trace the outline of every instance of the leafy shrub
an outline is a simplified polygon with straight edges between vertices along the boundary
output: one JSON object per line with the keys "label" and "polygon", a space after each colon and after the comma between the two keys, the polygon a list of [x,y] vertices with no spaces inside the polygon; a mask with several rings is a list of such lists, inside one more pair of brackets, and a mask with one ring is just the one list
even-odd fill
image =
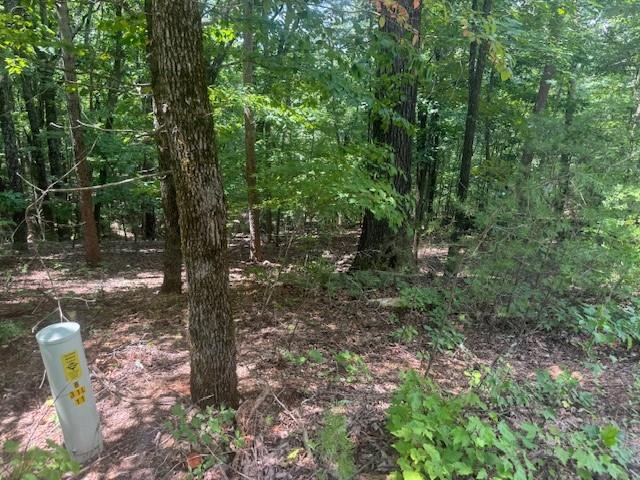
{"label": "leafy shrub", "polygon": [[580,307],[573,308],[572,312],[575,316],[577,330],[583,333],[587,333],[591,338],[588,346],[595,344],[605,344],[610,345],[621,344],[629,348],[640,342],[640,313],[636,302],[621,306],[610,303],[597,305],[584,304]]}
{"label": "leafy shrub", "polygon": [[558,407],[569,408],[575,405],[588,408],[594,405],[593,395],[581,387],[580,381],[567,371],[563,371],[554,379],[547,370],[536,371],[536,382],[523,384],[513,379],[511,367],[507,364],[500,364],[494,370],[487,367],[466,373],[470,378],[470,386],[477,389],[479,393],[487,402],[499,408],[532,406],[532,401],[540,405],[540,410],[547,407]]}
{"label": "leafy shrub", "polygon": [[367,377],[371,376],[369,370],[366,364],[360,355],[349,351],[343,351],[336,354],[334,358],[339,367],[346,375],[346,382],[354,382],[361,376]]}
{"label": "leafy shrub", "polygon": [[165,423],[165,427],[174,439],[190,454],[187,458],[187,465],[191,477],[199,478],[208,470],[214,466],[228,461],[230,451],[242,446],[243,440],[239,432],[233,428],[235,410],[223,408],[217,411],[212,407],[208,407],[204,410],[191,414],[182,405],[176,404],[171,409],[172,420]]}
{"label": "leafy shrub", "polygon": [[321,289],[325,289],[335,275],[335,266],[330,262],[323,258],[318,258],[307,262],[303,265],[295,268],[290,272],[285,273],[281,276],[284,282],[302,288],[312,290]]}
{"label": "leafy shrub", "polygon": [[591,425],[579,430],[561,430],[554,425],[547,425],[542,421],[523,422],[513,426],[507,417],[498,412],[473,389],[456,395],[448,395],[441,392],[435,384],[413,372],[408,372],[403,385],[396,394],[388,413],[389,417],[388,428],[396,440],[394,447],[399,455],[399,472],[394,473],[394,478],[407,480],[469,478],[484,479],[523,480],[541,478],[567,478],[577,475],[580,479],[602,478],[629,479],[626,467],[631,457],[620,445],[621,432],[613,424],[600,427]]}
{"label": "leafy shrub", "polygon": [[8,344],[9,342],[18,337],[24,333],[24,327],[20,324],[10,320],[2,320],[0,323],[0,345]]}
{"label": "leafy shrub", "polygon": [[530,185],[526,210],[509,195],[493,199],[484,211],[475,215],[475,226],[484,235],[463,238],[462,243],[465,251],[464,268],[461,276],[467,287],[464,311],[474,317],[479,311],[484,318],[501,321],[519,330],[530,328],[557,328],[572,329],[591,334],[594,338],[592,343],[620,343],[628,345],[637,341],[638,323],[637,307],[629,308],[640,285],[640,231],[631,212],[637,207],[638,189],[618,185],[592,184],[593,176],[576,176],[576,185],[584,189],[580,201],[572,205],[571,215],[559,210],[543,185]]}
{"label": "leafy shrub", "polygon": [[339,291],[344,291],[350,296],[356,298],[360,297],[370,292],[374,292],[391,287],[399,287],[405,284],[403,280],[397,275],[391,272],[361,270],[363,271],[357,271],[337,274],[333,276],[327,286],[329,293],[334,294]]}
{"label": "leafy shrub", "polygon": [[392,332],[392,337],[396,340],[401,342],[408,343],[415,339],[419,334],[418,330],[413,326],[409,325],[405,325],[397,329]]}
{"label": "leafy shrub", "polygon": [[323,466],[322,470],[319,473],[319,479],[334,478],[338,480],[349,480],[355,477],[356,472],[356,468],[354,460],[354,446],[352,441],[348,437],[346,417],[342,414],[329,411],[324,418],[324,424],[318,433],[315,445],[315,449]]}
{"label": "leafy shrub", "polygon": [[0,477],[9,480],[58,480],[66,475],[79,473],[80,465],[71,458],[69,452],[62,446],[50,440],[47,440],[47,448],[43,449],[34,447],[21,452],[18,441],[7,441],[4,445],[3,450],[8,459],[6,466],[0,470]]}
{"label": "leafy shrub", "polygon": [[458,305],[456,300],[458,293],[456,289],[451,288],[446,292],[435,288],[415,287],[407,287],[400,290],[400,305],[410,310],[425,313],[425,320],[422,327],[428,338],[428,342],[434,350],[441,352],[455,349],[463,342],[464,336],[456,327],[450,319],[454,314],[452,309]]}

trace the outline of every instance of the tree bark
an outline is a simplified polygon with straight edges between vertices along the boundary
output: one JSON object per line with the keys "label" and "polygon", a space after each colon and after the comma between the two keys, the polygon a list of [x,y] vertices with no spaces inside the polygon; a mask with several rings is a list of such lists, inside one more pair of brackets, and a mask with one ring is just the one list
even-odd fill
{"label": "tree bark", "polygon": [[[393,12],[385,5],[378,3],[381,21],[380,28],[382,34],[391,38],[395,44],[390,48],[384,48],[378,58],[378,79],[381,83],[376,90],[377,100],[382,103],[390,103],[393,114],[411,125],[415,124],[417,92],[417,73],[412,58],[419,43],[418,33],[420,24],[421,1],[412,0],[398,0]],[[377,219],[370,210],[365,211],[357,252],[352,265],[352,269],[397,269],[409,263],[411,258],[411,244],[407,229],[407,221],[410,217],[407,207],[403,206],[404,223],[399,228],[395,228],[385,219]],[[412,139],[410,131],[396,120],[385,119],[379,114],[372,114],[372,139],[376,144],[387,147],[392,151],[397,172],[391,181],[396,192],[401,196],[407,196],[411,190],[412,158]],[[396,12],[406,12],[406,16]],[[388,79],[392,79],[390,87]]]}
{"label": "tree bark", "polygon": [[[551,82],[555,74],[555,66],[547,62],[543,69],[542,75],[537,93],[533,111],[534,117],[540,115],[545,109],[548,99],[551,86]],[[521,164],[524,169],[528,171],[534,157],[534,152],[530,145],[525,145],[525,147],[521,159]]]}
{"label": "tree bark", "polygon": [[236,365],[235,331],[229,302],[226,215],[224,193],[218,165],[213,122],[206,84],[200,11],[196,0],[147,0],[147,23],[150,37],[152,84],[155,99],[161,112],[161,129],[167,132],[169,157],[177,195],[182,246],[187,271],[191,370],[191,401],[200,404],[224,405],[232,408],[238,405]]}
{"label": "tree bark", "polygon": [[[30,132],[28,139],[30,146],[30,152],[32,167],[32,175],[36,186],[42,191],[46,190],[49,184],[46,166],[46,161],[42,136],[42,132],[44,120],[42,112],[36,102],[34,84],[38,87],[39,83],[35,81],[35,72],[33,76],[22,75],[21,79],[22,89],[22,95],[26,108]],[[51,206],[48,201],[48,196],[44,196],[42,203],[42,211],[44,222],[43,230],[48,235],[53,232],[54,222],[54,218]]]}
{"label": "tree bark", "polygon": [[[23,195],[23,185],[20,176],[20,161],[15,126],[12,115],[14,110],[11,80],[0,63],[0,129],[2,134],[9,181],[9,189],[22,197]],[[13,213],[12,219],[15,224],[15,229],[13,233],[13,247],[23,251],[27,249],[27,236],[26,213],[23,207]]]}
{"label": "tree bark", "polygon": [[417,162],[416,171],[416,179],[418,194],[416,205],[414,232],[414,256],[417,258],[421,235],[421,229],[425,219],[432,215],[437,181],[440,141],[439,106],[430,102],[427,108],[434,108],[433,113],[423,112],[420,119],[420,127],[423,137],[419,143],[419,149],[420,157]]}
{"label": "tree bark", "polygon": [[[250,233],[250,261],[262,261],[260,225],[260,212],[257,207],[258,201],[258,193],[256,181],[257,168],[256,149],[256,125],[254,115],[251,107],[248,102],[244,107],[245,145],[246,155],[245,174],[247,189],[249,227]],[[253,0],[245,0],[244,12],[245,18],[244,37],[243,81],[245,89],[249,92],[253,88],[254,82],[254,37],[251,24],[253,13]]]}
{"label": "tree bark", "polygon": [[[474,146],[475,134],[479,111],[483,77],[489,45],[488,41],[481,41],[475,40],[470,44],[469,67],[469,89],[467,111],[460,166],[459,177],[456,194],[459,202],[463,204],[466,200],[470,184],[470,177]],[[483,15],[486,17],[490,14],[492,6],[492,0],[485,0],[483,6]],[[473,7],[474,13],[478,8],[478,0],[473,0]]]}
{"label": "tree bark", "polygon": [[[563,213],[569,192],[570,180],[570,173],[571,155],[567,149],[567,144],[564,145],[565,151],[561,154],[560,165],[560,173],[558,198],[556,204],[556,212]],[[571,131],[576,110],[576,79],[573,75],[569,81],[565,111],[565,135],[566,143],[570,143]]]}
{"label": "tree bark", "polygon": [[[80,187],[91,187],[91,177],[87,160],[87,154],[84,139],[84,129],[80,122],[81,114],[81,106],[75,68],[75,56],[73,52],[73,38],[70,23],[68,8],[66,0],[56,0],[56,8],[58,16],[60,35],[62,42],[62,53],[64,74],[67,91],[67,100],[75,163]],[[92,194],[91,190],[82,190],[80,194],[80,203],[81,217],[84,224],[84,244],[86,261],[90,265],[97,265],[100,261],[100,252],[96,225],[93,215]]]}
{"label": "tree bark", "polygon": [[[168,132],[165,127],[166,123],[163,117],[164,111],[156,96],[160,86],[154,90],[152,104],[153,112],[155,137],[158,155],[158,163],[159,169],[163,174],[160,179],[161,197],[164,216],[164,246],[162,262],[163,266],[163,281],[159,293],[163,295],[180,294],[182,290],[182,268],[183,258],[181,244],[181,236],[176,191],[172,168],[171,154],[169,148],[169,139]],[[159,77],[158,67],[150,48],[148,54],[152,80]],[[151,6],[151,1],[147,0],[144,5],[148,23],[152,17]],[[149,38],[151,26],[149,24]]]}

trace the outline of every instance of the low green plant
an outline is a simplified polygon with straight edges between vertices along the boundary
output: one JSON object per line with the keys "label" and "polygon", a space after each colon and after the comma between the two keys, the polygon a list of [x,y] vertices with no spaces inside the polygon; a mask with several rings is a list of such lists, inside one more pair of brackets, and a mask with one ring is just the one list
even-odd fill
{"label": "low green plant", "polygon": [[318,474],[318,478],[323,479],[349,480],[354,478],[357,471],[354,460],[354,445],[348,436],[346,415],[336,412],[330,411],[325,414],[322,428],[319,431],[314,443],[314,448],[319,458],[322,467]]}
{"label": "low green plant", "polygon": [[566,371],[562,372],[554,379],[547,370],[539,370],[536,375],[535,393],[543,397],[543,401],[549,405],[554,406],[560,406],[567,408],[576,405],[586,408],[592,407],[594,403],[594,398],[591,393],[582,389],[579,380]]}
{"label": "low green plant", "polygon": [[309,290],[313,290],[326,289],[332,280],[336,276],[335,267],[331,262],[323,258],[318,258],[306,262],[304,265],[295,267],[292,271],[282,274],[281,277],[284,282],[302,288]]}
{"label": "low green plant", "polygon": [[21,450],[18,441],[8,440],[3,447],[4,454],[8,460],[4,467],[0,468],[0,478],[8,480],[59,480],[65,476],[78,474],[81,466],[71,458],[69,452],[62,446],[48,439],[45,448],[32,447],[26,450]]}
{"label": "low green plant", "polygon": [[636,300],[625,305],[618,305],[611,302],[597,305],[585,304],[571,310],[576,320],[576,327],[579,332],[588,334],[590,339],[586,345],[589,349],[592,345],[613,345],[620,344],[629,349],[635,344],[640,343],[640,309]]}
{"label": "low green plant", "polygon": [[370,292],[374,292],[389,287],[399,287],[405,285],[400,278],[392,273],[388,272],[375,272],[366,270],[337,274],[332,277],[327,285],[327,289],[331,295],[339,291],[343,291],[352,297],[357,298],[362,296]]}
{"label": "low green plant", "polygon": [[307,357],[304,355],[298,355],[286,349],[280,349],[279,352],[282,358],[288,363],[299,366],[304,365],[307,361]]}
{"label": "low green plant", "polygon": [[242,446],[243,440],[239,431],[234,429],[235,411],[227,408],[215,409],[209,406],[205,410],[192,413],[179,404],[175,404],[171,409],[171,420],[165,423],[165,428],[170,434],[187,452],[199,455],[198,461],[193,464],[187,460],[190,478],[201,478],[206,471],[219,464],[226,463],[229,459],[230,452]]}
{"label": "low green plant", "polygon": [[11,320],[2,320],[0,323],[0,345],[7,344],[24,333],[25,329],[21,324]]}
{"label": "low green plant", "polygon": [[326,360],[322,352],[316,349],[312,349],[308,350],[305,354],[298,355],[290,351],[282,348],[279,352],[281,356],[285,361],[294,365],[300,366],[305,364],[309,361],[318,364],[326,362]]}
{"label": "low green plant", "polygon": [[[621,446],[622,434],[615,425],[589,425],[579,429],[560,429],[533,414],[528,422],[515,423],[505,412],[488,402],[473,388],[455,395],[446,394],[429,380],[412,371],[406,374],[403,385],[396,393],[388,413],[388,429],[396,439],[393,446],[399,455],[398,463],[399,469],[391,478],[408,480],[473,478],[480,479],[525,480],[541,478],[556,479],[573,478],[588,479],[599,478],[628,479],[629,452]],[[472,374],[472,382],[476,381],[478,388],[486,383]]]}
{"label": "low green plant", "polygon": [[[440,352],[455,350],[464,340],[464,335],[457,329],[452,320],[453,314],[452,307],[457,306],[456,297],[458,293],[455,288],[451,288],[446,292],[437,288],[427,287],[405,287],[400,289],[400,297],[399,306],[414,311],[424,313],[424,320],[422,327],[427,337],[427,342],[433,350]],[[403,330],[396,333],[401,336],[405,334],[411,336],[411,330]],[[464,316],[458,315],[459,320]],[[401,337],[399,339],[405,339],[408,337]]]}
{"label": "low green plant", "polygon": [[405,325],[400,327],[392,332],[392,337],[397,341],[405,343],[409,343],[415,339],[419,334],[418,330],[414,326],[410,325]]}
{"label": "low green plant", "polygon": [[339,367],[346,375],[345,380],[350,383],[356,381],[363,376],[368,378],[370,375],[369,369],[361,356],[353,352],[347,351],[343,351],[336,354],[334,358]]}
{"label": "low green plant", "polygon": [[400,306],[412,310],[426,312],[442,305],[442,296],[440,292],[434,288],[416,287],[407,287],[400,290]]}

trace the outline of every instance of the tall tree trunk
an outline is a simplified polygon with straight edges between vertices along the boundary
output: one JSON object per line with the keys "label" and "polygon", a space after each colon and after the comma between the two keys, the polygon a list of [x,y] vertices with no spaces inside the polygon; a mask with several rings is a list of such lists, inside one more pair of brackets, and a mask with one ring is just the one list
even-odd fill
{"label": "tall tree trunk", "polygon": [[172,164],[168,144],[167,132],[160,126],[165,124],[161,119],[162,113],[154,99],[154,121],[156,132],[156,141],[158,148],[159,168],[163,175],[161,179],[161,195],[164,215],[165,231],[165,238],[163,256],[163,282],[160,290],[160,294],[181,294],[182,282],[181,276],[182,266],[182,259],[181,238],[178,209],[175,185],[171,171]]}
{"label": "tall tree trunk", "polygon": [[564,209],[569,192],[570,178],[570,170],[571,156],[567,148],[567,144],[571,138],[571,128],[576,110],[576,78],[572,75],[569,81],[565,110],[565,151],[561,154],[560,165],[560,173],[558,198],[556,202],[556,211],[562,213]]}
{"label": "tall tree trunk", "polygon": [[[58,126],[58,117],[56,100],[57,86],[54,80],[56,65],[57,54],[49,55],[40,49],[36,51],[40,64],[40,68],[39,75],[41,80],[40,85],[47,139],[48,158],[51,175],[55,181],[60,178],[64,172],[62,172],[63,159],[60,130]],[[51,27],[48,11],[47,0],[39,0],[40,20],[44,26]]]}
{"label": "tall tree trunk", "polygon": [[[181,237],[177,199],[174,177],[171,171],[172,167],[171,154],[169,148],[169,138],[166,123],[163,117],[163,109],[154,91],[152,104],[153,112],[155,137],[158,155],[158,163],[159,169],[162,174],[160,178],[161,196],[164,218],[165,231],[163,257],[163,281],[159,293],[163,295],[180,294],[182,290],[182,268],[183,258],[181,244]],[[158,69],[150,48],[147,56],[149,56],[152,78],[158,76]],[[148,23],[151,17],[151,1],[147,0],[144,5]]]}
{"label": "tall tree trunk", "polygon": [[[459,177],[457,188],[457,198],[461,204],[465,202],[469,188],[476,127],[477,123],[480,104],[480,97],[482,86],[482,82],[489,45],[488,41],[481,41],[475,40],[470,44],[469,67],[469,87],[467,111],[460,166]],[[492,6],[492,0],[485,0],[483,6],[483,14],[485,17],[490,14]],[[478,0],[473,0],[473,7],[474,13],[478,8]]]}
{"label": "tall tree trunk", "polygon": [[[420,21],[421,2],[414,0],[399,0],[393,12],[381,2],[378,3],[380,18],[380,29],[383,35],[390,37],[394,44],[391,48],[384,47],[379,57],[378,76],[380,84],[376,90],[377,101],[390,104],[394,114],[411,125],[415,124],[417,92],[417,75],[412,57],[419,42],[418,36]],[[352,269],[396,269],[410,262],[411,256],[411,244],[407,229],[407,221],[411,216],[404,205],[402,214],[406,217],[399,229],[392,227],[386,219],[377,219],[370,210],[365,211],[357,252],[352,265]],[[391,181],[396,192],[401,196],[406,197],[411,191],[412,157],[412,140],[409,130],[395,120],[384,119],[378,114],[372,114],[372,139],[376,144],[387,147],[392,151],[397,172]],[[388,79],[392,79],[392,87],[385,88],[382,84],[388,84]],[[401,11],[406,11],[406,16],[397,14]]]}
{"label": "tall tree trunk", "polygon": [[[534,118],[542,113],[546,106],[548,99],[551,86],[551,82],[555,74],[555,69],[554,65],[548,63],[544,66],[533,110]],[[528,171],[534,157],[534,152],[530,145],[526,144],[521,159],[521,164],[524,170]]]}
{"label": "tall tree trunk", "polygon": [[[21,75],[22,90],[22,94],[26,109],[30,128],[30,132],[28,140],[30,145],[30,154],[32,162],[32,174],[36,185],[40,191],[46,190],[49,184],[46,166],[46,161],[42,136],[42,129],[44,121],[42,113],[36,101],[34,85],[39,86],[39,82],[35,81],[35,72],[33,76]],[[48,202],[48,196],[44,196],[42,204],[42,212],[44,221],[43,230],[48,234],[53,231],[54,223],[53,213],[50,205]]]}
{"label": "tall tree trunk", "polygon": [[[75,57],[73,51],[73,40],[68,9],[66,0],[56,0],[56,8],[58,16],[60,34],[62,42],[62,53],[65,81],[67,85],[67,97],[70,125],[74,150],[74,157],[80,188],[87,188],[91,186],[91,177],[87,160],[87,154],[84,141],[84,128],[80,122],[81,114],[81,106],[75,68]],[[95,221],[93,216],[92,193],[88,188],[80,192],[80,203],[81,217],[84,224],[84,237],[85,257],[88,265],[97,265],[100,261],[100,252]]]}
{"label": "tall tree trunk", "polygon": [[[250,261],[262,261],[260,226],[260,213],[257,207],[258,201],[258,194],[256,180],[257,167],[256,150],[256,125],[254,115],[251,107],[248,102],[244,107],[245,145],[246,154],[245,175],[247,188],[248,210],[250,237]],[[243,81],[245,89],[250,92],[254,84],[254,37],[251,24],[253,15],[253,0],[245,0],[244,12],[245,18],[244,37]]]}
{"label": "tall tree trunk", "polygon": [[191,369],[191,394],[193,402],[201,404],[225,405],[232,408],[238,405],[235,334],[229,301],[226,217],[226,210],[222,180],[219,173],[212,115],[208,96],[203,55],[201,15],[198,3],[194,0],[147,0],[147,23],[150,37],[152,85],[155,99],[161,112],[161,129],[167,132],[169,157],[177,195],[182,245],[187,270]]}
{"label": "tall tree trunk", "polygon": [[[23,195],[23,185],[20,176],[20,161],[15,126],[12,115],[14,110],[11,80],[1,64],[0,65],[0,129],[2,134],[5,154],[5,160],[7,165],[9,181],[9,187],[12,191],[21,196]],[[27,250],[27,229],[25,211],[24,209],[19,209],[13,213],[12,218],[15,224],[15,229],[13,235],[13,247],[19,250]]]}
{"label": "tall tree trunk", "polygon": [[[142,233],[143,239],[148,241],[155,240],[156,234],[156,217],[153,202],[147,197],[143,197],[141,202],[142,218]],[[145,155],[142,165],[142,171],[147,172],[150,168],[147,157]]]}
{"label": "tall tree trunk", "polygon": [[[458,268],[458,259],[459,247],[457,243],[463,231],[468,228],[469,220],[463,208],[467,198],[470,185],[472,163],[477,122],[479,114],[482,83],[489,46],[489,41],[474,40],[470,45],[468,72],[469,76],[468,85],[469,89],[468,96],[467,111],[460,162],[460,166],[456,192],[458,203],[455,209],[454,218],[454,226],[448,253],[447,271],[454,274]],[[492,0],[484,0],[482,13],[484,17],[489,17],[492,7]],[[478,0],[472,0],[472,8],[474,12],[478,12]]]}
{"label": "tall tree trunk", "polygon": [[416,205],[414,232],[414,256],[417,257],[420,241],[422,224],[433,214],[433,204],[437,182],[438,162],[440,144],[439,105],[429,102],[427,109],[433,109],[432,113],[422,112],[420,120],[420,127],[423,137],[419,143],[419,157],[416,168],[416,179],[418,194]]}
{"label": "tall tree trunk", "polygon": [[[36,49],[36,54],[39,62],[38,73],[40,80],[40,96],[46,136],[47,152],[50,174],[50,181],[57,182],[65,172],[62,171],[64,162],[63,151],[61,141],[62,132],[59,126],[57,103],[57,87],[54,78],[58,56],[57,53],[49,54],[41,49]],[[71,229],[66,225],[67,219],[63,218],[57,214],[55,206],[53,208],[58,238],[59,240],[70,239]],[[51,24],[48,11],[47,0],[39,0],[40,21],[44,27],[55,28]],[[67,193],[59,193],[54,196],[58,202],[67,202]],[[65,180],[61,180],[55,185],[58,189],[66,184]]]}

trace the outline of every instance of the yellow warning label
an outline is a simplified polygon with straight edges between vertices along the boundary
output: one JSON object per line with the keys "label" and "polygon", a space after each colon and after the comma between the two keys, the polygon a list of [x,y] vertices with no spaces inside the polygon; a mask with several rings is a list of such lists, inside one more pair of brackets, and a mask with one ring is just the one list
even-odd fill
{"label": "yellow warning label", "polygon": [[74,351],[63,354],[61,357],[61,360],[63,367],[66,380],[70,382],[73,382],[80,379],[82,373],[81,368],[79,356],[77,351]]}
{"label": "yellow warning label", "polygon": [[86,400],[85,396],[86,390],[84,386],[80,386],[77,382],[74,385],[75,389],[68,393],[69,398],[73,400],[77,406],[84,404]]}

